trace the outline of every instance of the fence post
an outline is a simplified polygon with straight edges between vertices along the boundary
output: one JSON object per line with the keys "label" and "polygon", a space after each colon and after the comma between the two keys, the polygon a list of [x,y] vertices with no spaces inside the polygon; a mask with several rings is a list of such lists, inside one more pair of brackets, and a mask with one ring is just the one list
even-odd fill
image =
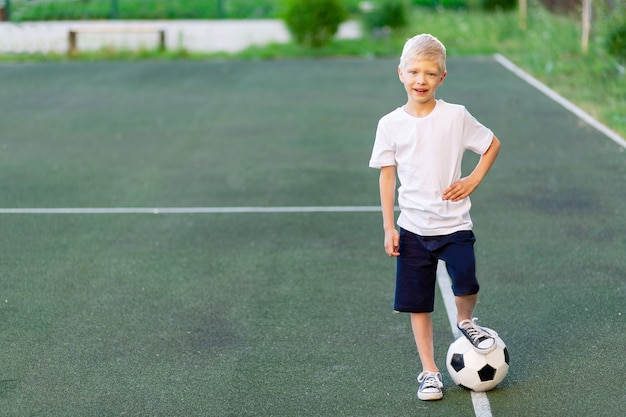
{"label": "fence post", "polygon": [[591,29],[591,15],[592,11],[591,8],[591,4],[592,0],[583,0],[582,11],[582,35],[581,48],[583,53],[586,54],[588,51],[589,38]]}
{"label": "fence post", "polygon": [[70,30],[68,34],[68,54],[71,55],[75,55],[77,47],[77,41],[76,39],[77,35],[76,31],[72,30]]}
{"label": "fence post", "polygon": [[160,29],[159,32],[159,49],[161,52],[165,51],[166,47],[166,42],[165,31],[164,29]]}

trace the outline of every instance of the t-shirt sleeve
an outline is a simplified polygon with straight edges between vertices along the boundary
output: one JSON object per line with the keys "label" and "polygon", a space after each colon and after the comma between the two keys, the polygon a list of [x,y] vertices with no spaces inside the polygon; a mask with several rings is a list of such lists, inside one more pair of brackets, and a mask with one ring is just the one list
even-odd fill
{"label": "t-shirt sleeve", "polygon": [[488,128],[483,125],[466,110],[465,110],[463,134],[464,140],[465,148],[470,150],[480,155],[484,154],[490,147],[494,136],[493,132]]}
{"label": "t-shirt sleeve", "polygon": [[385,166],[389,166],[396,165],[395,156],[395,148],[386,128],[381,120],[378,124],[376,132],[375,140],[371,156],[369,163],[369,167],[379,169]]}

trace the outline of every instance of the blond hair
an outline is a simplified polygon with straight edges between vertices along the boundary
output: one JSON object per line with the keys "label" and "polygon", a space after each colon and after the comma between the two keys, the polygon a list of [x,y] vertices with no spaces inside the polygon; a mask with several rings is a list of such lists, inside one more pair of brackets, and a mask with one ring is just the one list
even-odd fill
{"label": "blond hair", "polygon": [[442,73],[446,71],[446,48],[437,38],[429,34],[424,33],[415,36],[407,40],[403,48],[399,66],[401,69],[405,69],[409,60],[414,59],[422,59],[431,60],[438,63],[439,66]]}

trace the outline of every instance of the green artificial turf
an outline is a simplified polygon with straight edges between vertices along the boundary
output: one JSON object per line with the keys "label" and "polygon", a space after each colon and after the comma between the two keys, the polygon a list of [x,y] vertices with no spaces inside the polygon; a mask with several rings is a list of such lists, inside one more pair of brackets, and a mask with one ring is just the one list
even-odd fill
{"label": "green artificial turf", "polygon": [[[394,262],[384,255],[379,212],[344,213],[118,214],[0,214],[0,324],[0,416],[473,416],[471,396],[445,376],[445,400],[429,404],[416,400],[418,361],[406,315],[392,313]],[[377,172],[366,167],[378,118],[403,102],[404,93],[395,73],[396,60],[345,59],[260,62],[184,62],[3,64],[0,68],[0,135],[0,208],[111,207],[369,206],[378,204]],[[486,56],[449,60],[449,75],[439,95],[448,101],[463,103],[501,139],[503,146],[496,165],[472,198],[481,295],[476,315],[501,335],[511,354],[510,373],[497,389],[488,393],[493,416],[618,415],[624,402],[623,381],[624,298],[626,234],[626,152]],[[436,353],[441,369],[452,335],[440,296],[434,313]]]}

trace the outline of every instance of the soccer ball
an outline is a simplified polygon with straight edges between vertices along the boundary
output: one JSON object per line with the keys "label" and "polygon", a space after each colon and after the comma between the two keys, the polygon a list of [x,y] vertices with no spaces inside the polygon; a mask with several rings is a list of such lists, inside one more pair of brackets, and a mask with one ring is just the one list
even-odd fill
{"label": "soccer ball", "polygon": [[506,346],[500,337],[499,338],[495,332],[496,348],[487,354],[482,354],[477,352],[469,341],[463,336],[454,341],[450,346],[447,353],[446,362],[447,369],[453,381],[458,385],[467,389],[479,392],[487,391],[492,389],[503,380],[507,373],[509,368],[509,355]]}

